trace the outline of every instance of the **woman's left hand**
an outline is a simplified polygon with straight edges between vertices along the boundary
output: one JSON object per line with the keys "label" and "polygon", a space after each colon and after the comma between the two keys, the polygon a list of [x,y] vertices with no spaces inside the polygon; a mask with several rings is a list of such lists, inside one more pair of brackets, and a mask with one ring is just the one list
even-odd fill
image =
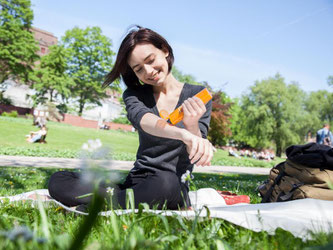
{"label": "woman's left hand", "polygon": [[194,96],[194,97],[189,98],[183,102],[182,107],[184,114],[183,122],[185,127],[188,127],[197,126],[199,120],[206,111],[206,107],[202,100]]}

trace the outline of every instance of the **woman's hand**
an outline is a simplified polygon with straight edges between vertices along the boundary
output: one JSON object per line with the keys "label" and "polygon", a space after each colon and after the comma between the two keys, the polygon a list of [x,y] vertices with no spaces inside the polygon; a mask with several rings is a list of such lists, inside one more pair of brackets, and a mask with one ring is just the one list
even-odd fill
{"label": "woman's hand", "polygon": [[198,122],[199,120],[206,111],[206,107],[202,100],[197,97],[193,97],[189,98],[182,103],[182,107],[184,114],[183,123],[186,129],[192,128],[198,126]]}
{"label": "woman's hand", "polygon": [[187,151],[189,154],[189,158],[192,164],[196,164],[198,166],[209,166],[211,165],[211,161],[213,156],[214,148],[210,142],[206,139],[194,135],[190,133],[185,133],[183,139],[183,141],[186,145]]}

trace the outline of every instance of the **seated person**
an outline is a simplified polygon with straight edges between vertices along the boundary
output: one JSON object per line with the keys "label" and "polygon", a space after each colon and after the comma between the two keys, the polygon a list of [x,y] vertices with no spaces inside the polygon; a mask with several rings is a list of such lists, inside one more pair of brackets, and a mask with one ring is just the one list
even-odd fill
{"label": "seated person", "polygon": [[229,156],[233,156],[234,157],[239,158],[239,155],[234,151],[232,147],[230,147],[228,152],[229,154]]}
{"label": "seated person", "polygon": [[30,134],[25,136],[28,138],[26,138],[27,142],[32,143],[38,142],[43,143],[47,142],[45,140],[47,133],[47,129],[45,125],[42,125],[41,129],[40,130],[36,132],[30,131]]}

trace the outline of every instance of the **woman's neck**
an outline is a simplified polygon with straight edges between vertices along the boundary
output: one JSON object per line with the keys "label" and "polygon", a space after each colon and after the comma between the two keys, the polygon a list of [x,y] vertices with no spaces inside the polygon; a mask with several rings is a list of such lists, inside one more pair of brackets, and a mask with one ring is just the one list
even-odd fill
{"label": "woman's neck", "polygon": [[163,83],[159,86],[153,86],[153,92],[157,94],[161,93],[162,92],[166,95],[171,92],[171,93],[178,90],[183,87],[184,84],[178,81],[172,74],[173,73],[169,73],[167,77]]}

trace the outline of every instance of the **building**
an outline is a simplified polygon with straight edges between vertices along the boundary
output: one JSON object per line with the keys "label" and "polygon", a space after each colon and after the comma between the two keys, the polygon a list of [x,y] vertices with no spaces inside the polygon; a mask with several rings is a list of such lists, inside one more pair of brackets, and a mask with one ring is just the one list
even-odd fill
{"label": "building", "polygon": [[51,33],[35,27],[32,27],[31,30],[33,33],[36,41],[38,41],[40,49],[37,53],[40,57],[49,53],[49,48],[50,46],[58,44],[58,38],[56,37]]}

